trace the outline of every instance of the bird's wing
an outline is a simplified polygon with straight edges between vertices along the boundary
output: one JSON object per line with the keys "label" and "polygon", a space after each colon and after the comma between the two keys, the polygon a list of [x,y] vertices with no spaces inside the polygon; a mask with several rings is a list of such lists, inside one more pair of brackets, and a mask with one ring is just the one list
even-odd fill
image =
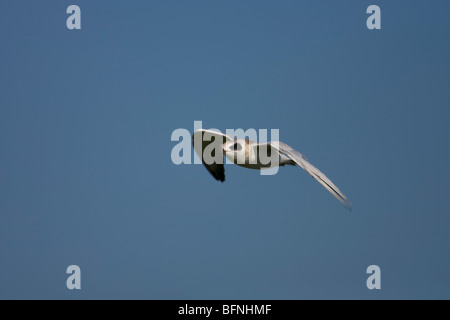
{"label": "bird's wing", "polygon": [[339,188],[335,186],[331,180],[326,177],[327,176],[314,166],[299,152],[295,150],[287,144],[281,142],[275,143],[272,142],[267,144],[271,146],[271,148],[277,149],[281,155],[285,155],[302,168],[320,183],[349,210],[351,211],[351,203]]}
{"label": "bird's wing", "polygon": [[[217,180],[224,182],[225,180],[225,171],[223,157],[222,147],[225,142],[233,140],[231,138],[217,131],[200,129],[194,132],[192,139],[193,146],[195,151],[202,161],[203,164],[213,177]],[[220,156],[215,154],[216,150],[220,152]],[[211,161],[211,157],[217,161]],[[207,154],[204,153],[207,148]]]}

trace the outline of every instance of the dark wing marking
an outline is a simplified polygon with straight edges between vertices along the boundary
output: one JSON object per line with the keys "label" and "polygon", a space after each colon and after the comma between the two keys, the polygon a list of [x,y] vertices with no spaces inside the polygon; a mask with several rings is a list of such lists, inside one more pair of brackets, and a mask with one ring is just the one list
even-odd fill
{"label": "dark wing marking", "polygon": [[[221,157],[221,161],[209,163],[205,162],[203,155],[205,150],[209,145],[213,143],[217,143],[221,146],[227,141],[231,141],[232,139],[225,135],[219,132],[208,130],[201,129],[194,132],[192,139],[193,146],[195,151],[202,161],[203,164],[210,174],[217,180],[224,182],[225,180],[225,170],[224,165],[223,156]],[[213,158],[215,155],[215,151],[213,148],[212,154]]]}

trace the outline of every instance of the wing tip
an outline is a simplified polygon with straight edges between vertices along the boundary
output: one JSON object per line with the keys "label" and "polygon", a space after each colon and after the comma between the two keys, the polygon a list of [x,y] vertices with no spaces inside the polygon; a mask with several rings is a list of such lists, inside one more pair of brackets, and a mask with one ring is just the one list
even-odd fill
{"label": "wing tip", "polygon": [[349,212],[352,212],[352,205],[350,201],[346,198],[343,198],[339,199],[340,201]]}

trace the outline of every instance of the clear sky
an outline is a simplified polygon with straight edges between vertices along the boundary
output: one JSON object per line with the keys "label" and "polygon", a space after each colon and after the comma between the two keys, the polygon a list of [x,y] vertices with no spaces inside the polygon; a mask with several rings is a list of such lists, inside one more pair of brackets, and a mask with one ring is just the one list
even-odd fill
{"label": "clear sky", "polygon": [[[438,1],[232,1],[41,1],[3,0],[0,5],[0,299],[372,299],[450,299],[450,143],[450,1]],[[283,167],[276,176],[261,176],[258,172],[227,164],[225,184],[215,181],[201,165],[173,165],[171,133],[179,127],[192,131],[195,119],[203,121],[203,128],[232,129],[280,129],[280,140],[302,152],[348,196],[354,206],[351,214],[303,169]],[[373,3],[381,7],[381,30],[366,29],[366,8]],[[66,29],[67,7],[73,3],[81,7],[81,30]],[[81,290],[66,289],[66,269],[70,265],[81,266]],[[368,291],[366,268],[373,264],[381,267],[381,290]]]}

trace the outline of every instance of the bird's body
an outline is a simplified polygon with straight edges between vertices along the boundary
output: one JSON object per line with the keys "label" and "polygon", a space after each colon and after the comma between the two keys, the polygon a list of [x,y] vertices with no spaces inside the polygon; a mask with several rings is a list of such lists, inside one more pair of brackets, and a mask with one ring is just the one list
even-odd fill
{"label": "bird's body", "polygon": [[[253,169],[265,169],[270,168],[274,166],[283,166],[287,164],[294,165],[296,164],[293,161],[283,153],[278,153],[276,161],[267,163],[267,162],[262,161],[260,154],[258,152],[258,142],[247,139],[235,139],[235,140],[226,142],[223,148],[223,152],[227,159],[236,164],[242,167]],[[243,148],[239,150],[234,150],[236,142],[240,146]],[[273,142],[268,142],[269,145],[276,144]]]}
{"label": "bird's body", "polygon": [[193,143],[194,149],[201,159],[203,164],[215,179],[224,182],[225,178],[223,156],[224,156],[233,163],[245,168],[254,169],[265,169],[278,166],[283,166],[288,165],[299,166],[303,169],[320,183],[348,209],[351,210],[350,203],[344,194],[319,170],[311,164],[308,161],[302,154],[286,144],[278,141],[273,141],[265,143],[260,143],[247,139],[235,139],[216,131],[200,129],[193,133]]}

